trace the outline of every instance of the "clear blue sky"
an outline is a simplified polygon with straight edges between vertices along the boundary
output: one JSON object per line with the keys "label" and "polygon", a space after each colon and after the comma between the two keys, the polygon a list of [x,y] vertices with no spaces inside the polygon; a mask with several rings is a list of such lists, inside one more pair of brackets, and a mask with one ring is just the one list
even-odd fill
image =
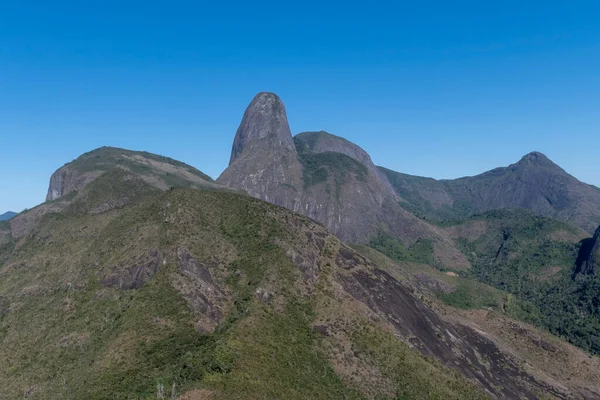
{"label": "clear blue sky", "polygon": [[227,165],[232,140],[246,105],[259,90],[279,93],[286,105],[292,131],[325,130],[348,138],[366,149],[377,164],[408,173],[443,178],[471,175],[514,162],[531,150],[541,151],[583,181],[600,185],[600,7],[593,2],[519,1],[386,2],[334,3],[305,1],[291,2],[237,2],[121,1],[16,1],[0,2],[0,212],[34,206],[43,201],[51,172],[84,152],[103,145],[150,151],[185,161],[216,178]]}

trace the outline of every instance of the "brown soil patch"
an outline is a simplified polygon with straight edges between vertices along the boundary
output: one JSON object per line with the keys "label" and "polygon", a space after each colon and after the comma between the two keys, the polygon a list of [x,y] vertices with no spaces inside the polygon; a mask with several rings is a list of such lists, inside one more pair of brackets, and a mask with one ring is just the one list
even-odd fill
{"label": "brown soil patch", "polygon": [[448,243],[435,242],[433,243],[434,253],[434,257],[440,262],[447,267],[458,270],[467,270],[471,268],[471,266],[466,256],[454,247]]}

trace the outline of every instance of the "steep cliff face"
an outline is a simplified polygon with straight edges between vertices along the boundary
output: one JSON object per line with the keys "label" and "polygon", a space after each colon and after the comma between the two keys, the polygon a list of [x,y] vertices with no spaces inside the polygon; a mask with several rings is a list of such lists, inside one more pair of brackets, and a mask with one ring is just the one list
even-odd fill
{"label": "steep cliff face", "polygon": [[600,273],[600,228],[599,226],[593,237],[582,241],[579,254],[576,262],[575,271],[575,276],[580,275],[592,275]]}
{"label": "steep cliff face", "polygon": [[228,167],[216,181],[220,184],[229,187],[243,190],[252,196],[286,208],[300,210],[300,193],[302,186],[302,168],[294,144],[288,122],[284,104],[276,94],[263,92],[256,95],[247,108],[235,136],[230,162]]}
{"label": "steep cliff face", "polygon": [[405,200],[408,209],[429,218],[446,219],[454,219],[463,218],[476,213],[505,208],[522,208],[543,216],[554,218],[576,224],[591,234],[600,222],[600,190],[577,180],[541,153],[533,152],[526,155],[518,162],[507,167],[497,168],[479,175],[451,180],[437,180],[407,175],[381,168],[395,188],[397,193]]}
{"label": "steep cliff face", "polygon": [[345,240],[356,243],[367,241],[380,229],[392,232],[409,243],[419,237],[434,236],[427,226],[398,206],[398,197],[386,180],[382,178],[366,152],[358,146],[340,137],[322,131],[302,133],[293,138],[303,167],[303,193],[302,197],[303,213],[323,223],[334,233]]}
{"label": "steep cliff face", "polygon": [[378,171],[365,151],[351,142],[325,132],[311,132],[300,134],[292,139],[283,103],[274,93],[260,93],[252,101],[245,112],[235,137],[229,166],[216,182],[231,188],[242,189],[252,196],[287,208],[319,221],[340,238],[351,243],[366,243],[380,231],[389,233],[408,245],[421,238],[431,239],[439,260],[446,265],[458,268],[468,267],[467,259],[455,247],[452,241],[444,237],[441,231],[410,214],[399,205],[399,198],[385,177]]}

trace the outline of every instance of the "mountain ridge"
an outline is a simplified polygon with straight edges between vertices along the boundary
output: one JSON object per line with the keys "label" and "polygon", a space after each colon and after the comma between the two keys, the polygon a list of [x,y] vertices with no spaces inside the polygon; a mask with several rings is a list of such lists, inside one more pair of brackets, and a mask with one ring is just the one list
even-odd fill
{"label": "mountain ridge", "polygon": [[17,215],[17,213],[10,211],[8,211],[0,215],[0,221],[4,221],[9,220]]}
{"label": "mountain ridge", "polygon": [[404,174],[382,167],[378,167],[388,178],[400,197],[404,199],[406,208],[424,217],[436,219],[450,219],[463,218],[477,213],[504,208],[524,208],[540,215],[574,223],[591,234],[600,222],[600,192],[594,187],[578,180],[541,153],[535,151],[527,154],[518,161],[506,167],[499,167],[477,175],[453,179],[444,179],[440,180]]}

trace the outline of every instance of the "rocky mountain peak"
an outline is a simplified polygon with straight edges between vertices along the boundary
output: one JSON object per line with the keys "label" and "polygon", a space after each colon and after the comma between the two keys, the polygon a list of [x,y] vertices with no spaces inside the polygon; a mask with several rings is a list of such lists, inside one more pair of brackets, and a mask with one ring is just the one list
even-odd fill
{"label": "rocky mountain peak", "polygon": [[276,94],[267,92],[261,92],[255,96],[248,106],[243,116],[242,121],[236,133],[232,149],[230,161],[230,165],[243,153],[249,150],[260,148],[266,148],[275,151],[285,150],[290,151],[295,151],[295,148],[287,118],[285,106],[281,100]]}
{"label": "rocky mountain peak", "polygon": [[528,165],[546,167],[559,167],[555,163],[550,160],[547,156],[540,152],[534,151],[527,154],[521,158],[517,165]]}
{"label": "rocky mountain peak", "polygon": [[296,210],[298,205],[298,190],[302,185],[302,169],[294,143],[288,122],[284,104],[278,96],[272,93],[263,92],[256,95],[245,111],[241,122],[236,132],[232,149],[230,163],[228,167],[217,180],[218,183],[230,188],[240,189],[252,196],[281,206]]}

